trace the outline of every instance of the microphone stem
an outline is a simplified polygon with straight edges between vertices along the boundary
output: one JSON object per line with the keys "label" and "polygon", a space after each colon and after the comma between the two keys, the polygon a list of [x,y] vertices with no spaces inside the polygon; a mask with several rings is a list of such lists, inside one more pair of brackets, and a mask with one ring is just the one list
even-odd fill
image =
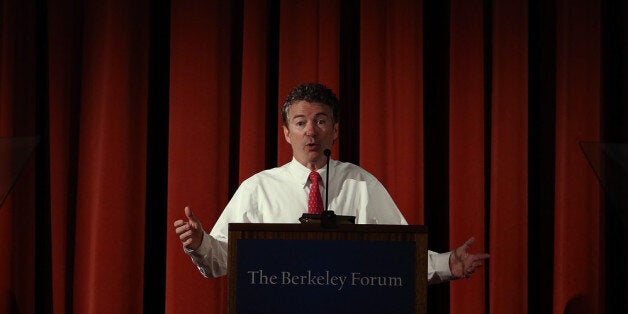
{"label": "microphone stem", "polygon": [[329,185],[329,181],[330,171],[329,167],[330,159],[330,154],[331,152],[326,151],[327,161],[327,166],[326,164],[327,169],[326,174],[325,193],[325,210],[327,213],[329,204],[328,203]]}

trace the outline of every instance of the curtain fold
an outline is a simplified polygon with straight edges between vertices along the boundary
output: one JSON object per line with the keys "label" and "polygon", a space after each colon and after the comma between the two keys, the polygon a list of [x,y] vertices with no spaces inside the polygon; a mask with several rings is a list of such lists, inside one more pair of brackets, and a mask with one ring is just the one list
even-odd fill
{"label": "curtain fold", "polygon": [[361,27],[360,102],[360,165],[372,173],[384,184],[409,223],[418,224],[423,223],[422,184],[423,161],[422,98],[422,45],[420,28],[422,17],[421,2],[398,2],[362,1]]}
{"label": "curtain fold", "polygon": [[[0,6],[0,138],[32,136],[35,131],[35,103],[36,99],[34,91],[37,74],[35,65],[37,59],[35,38],[37,33],[36,25],[31,22],[38,16],[34,6],[24,6],[18,1],[3,1]],[[20,310],[31,312],[35,310],[35,296],[37,288],[34,268],[37,260],[33,259],[35,250],[36,216],[35,187],[33,183],[36,177],[35,161],[31,158],[0,209],[0,312],[13,312]]]}
{"label": "curtain fold", "polygon": [[556,123],[556,157],[555,232],[554,245],[555,249],[554,262],[554,312],[571,311],[576,308],[594,312],[600,310],[601,275],[604,270],[601,260],[602,240],[602,221],[600,187],[584,156],[579,149],[579,141],[600,141],[601,89],[600,83],[601,69],[600,48],[601,44],[600,31],[600,1],[579,1],[575,6],[573,2],[557,1],[557,52]]}
{"label": "curtain fold", "polygon": [[[490,130],[486,121],[485,69],[484,8],[481,1],[461,1],[451,1],[450,70],[449,149],[449,206],[450,216],[455,218],[450,220],[450,243],[452,247],[465,242],[471,235],[476,238],[473,250],[486,251],[485,231],[488,220],[485,216],[486,210],[486,191],[485,180],[487,157],[484,150],[491,145],[484,142]],[[451,294],[451,309],[451,313],[481,313],[486,307],[484,296],[487,292],[487,283],[483,280],[487,270],[484,268],[479,270],[471,281],[463,285],[451,285]]]}
{"label": "curtain fold", "polygon": [[[304,1],[281,1],[280,5],[278,79],[278,98],[277,110],[278,114],[286,95],[291,89],[304,82],[320,82],[338,93],[339,72],[338,65],[339,36],[338,32],[339,0],[320,1],[316,0],[306,0]],[[292,159],[291,147],[286,144],[281,121],[276,126],[278,148],[277,161],[278,165],[284,164]],[[337,147],[333,146],[331,155],[336,157]]]}
{"label": "curtain fold", "polygon": [[[276,151],[276,145],[267,142],[268,137],[276,140],[275,127],[280,121],[275,104],[277,100],[275,96],[273,104],[267,100],[275,93],[270,92],[274,85],[270,63],[270,54],[277,42],[273,41],[272,28],[272,9],[270,1],[248,1],[244,4],[243,13],[242,84],[240,119],[240,128],[244,130],[239,135],[239,183],[267,166],[267,151],[271,150]],[[274,119],[274,123],[264,123],[271,119],[259,119],[259,117],[267,117],[268,112]]]}
{"label": "curtain fold", "polygon": [[142,310],[144,219],[145,213],[146,123],[148,44],[148,2],[107,1],[90,3],[85,6],[85,16],[82,71],[78,161],[77,180],[73,298],[73,311],[86,313],[99,311],[116,312],[137,312]]}
{"label": "curtain fold", "polygon": [[[205,230],[209,232],[228,199],[229,167],[229,155],[230,75],[230,4],[223,1],[184,1],[172,3],[170,95],[168,199],[168,228],[172,230],[172,224],[175,220],[185,218],[183,208],[188,205],[202,222]],[[202,278],[188,256],[182,253],[180,241],[171,231],[168,238],[166,281],[166,312],[192,312],[201,309],[213,309],[217,312],[225,312],[226,280],[206,280]]]}
{"label": "curtain fold", "polygon": [[74,273],[65,271],[73,268],[75,247],[74,243],[75,231],[77,192],[76,178],[78,170],[78,133],[80,122],[81,87],[82,51],[82,8],[72,1],[59,1],[56,6],[51,6],[48,14],[49,24],[49,106],[56,109],[49,112],[49,135],[50,149],[50,164],[55,170],[50,172],[51,247],[52,245],[52,308],[54,313],[63,313],[70,312],[74,305],[68,304],[72,299]]}
{"label": "curtain fold", "polygon": [[[528,109],[527,104],[528,78],[527,1],[510,1],[508,2],[494,2],[492,8],[492,46],[491,101],[490,182],[489,249],[491,254],[489,279],[490,285],[490,308],[497,313],[505,312],[520,313],[527,313],[527,207]],[[517,299],[500,298],[499,295],[518,295]]]}

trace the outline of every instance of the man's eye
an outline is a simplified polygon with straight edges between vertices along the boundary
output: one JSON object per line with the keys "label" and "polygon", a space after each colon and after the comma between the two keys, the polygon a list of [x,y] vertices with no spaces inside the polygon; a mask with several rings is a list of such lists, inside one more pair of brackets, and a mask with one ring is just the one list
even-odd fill
{"label": "man's eye", "polygon": [[305,122],[301,121],[299,121],[295,123],[297,127],[298,126],[304,126],[305,124]]}
{"label": "man's eye", "polygon": [[326,124],[326,121],[322,119],[320,120],[314,121],[317,123],[315,124],[322,125]]}

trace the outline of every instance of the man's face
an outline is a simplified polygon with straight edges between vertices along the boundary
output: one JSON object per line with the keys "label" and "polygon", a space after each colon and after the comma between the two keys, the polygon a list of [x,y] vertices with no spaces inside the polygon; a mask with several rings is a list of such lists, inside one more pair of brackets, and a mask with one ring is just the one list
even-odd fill
{"label": "man's face", "polygon": [[326,161],[323,151],[331,147],[338,135],[338,123],[332,122],[332,113],[329,106],[318,103],[312,103],[302,100],[294,103],[289,107],[287,117],[288,126],[283,127],[286,141],[291,144],[294,158],[305,166],[311,169],[317,169],[321,168],[325,165]]}

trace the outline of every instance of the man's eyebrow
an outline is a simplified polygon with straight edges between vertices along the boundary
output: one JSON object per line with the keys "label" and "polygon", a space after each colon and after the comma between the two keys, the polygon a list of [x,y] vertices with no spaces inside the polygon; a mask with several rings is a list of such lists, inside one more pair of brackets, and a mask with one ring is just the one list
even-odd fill
{"label": "man's eyebrow", "polygon": [[[316,117],[321,116],[326,116],[327,118],[328,114],[324,112],[320,112],[313,115]],[[296,115],[290,118],[290,120],[294,120],[293,119],[305,117],[305,115],[303,114],[299,114],[297,115]]]}

